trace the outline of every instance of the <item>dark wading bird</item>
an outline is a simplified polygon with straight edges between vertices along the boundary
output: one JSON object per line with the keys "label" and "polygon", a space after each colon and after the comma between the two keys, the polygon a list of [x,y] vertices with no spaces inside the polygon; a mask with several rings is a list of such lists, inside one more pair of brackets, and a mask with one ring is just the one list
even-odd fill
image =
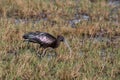
{"label": "dark wading bird", "polygon": [[50,34],[49,33],[36,31],[37,32],[29,32],[23,35],[23,37],[25,40],[26,41],[29,43],[30,42],[37,43],[41,45],[39,46],[45,49],[42,54],[44,56],[46,52],[47,48],[52,48],[53,49],[59,47],[60,43],[60,42],[64,42],[70,51],[71,54],[72,51],[70,47],[64,37],[60,35],[56,36],[58,37],[56,38]]}

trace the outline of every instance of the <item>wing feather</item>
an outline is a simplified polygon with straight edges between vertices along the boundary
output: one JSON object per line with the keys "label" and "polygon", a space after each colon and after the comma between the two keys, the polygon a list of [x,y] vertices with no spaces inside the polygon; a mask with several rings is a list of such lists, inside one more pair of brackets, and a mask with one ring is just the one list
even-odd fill
{"label": "wing feather", "polygon": [[41,34],[36,36],[37,39],[41,41],[40,42],[47,44],[51,44],[57,39],[55,38],[49,34],[41,33]]}

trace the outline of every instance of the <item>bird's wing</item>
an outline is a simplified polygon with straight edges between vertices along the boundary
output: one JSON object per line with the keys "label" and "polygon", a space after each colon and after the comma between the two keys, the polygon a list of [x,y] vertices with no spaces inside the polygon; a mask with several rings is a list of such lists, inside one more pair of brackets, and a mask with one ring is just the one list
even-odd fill
{"label": "bird's wing", "polygon": [[55,38],[49,34],[47,34],[41,33],[41,34],[36,36],[37,39],[41,42],[47,44],[51,44],[57,39]]}

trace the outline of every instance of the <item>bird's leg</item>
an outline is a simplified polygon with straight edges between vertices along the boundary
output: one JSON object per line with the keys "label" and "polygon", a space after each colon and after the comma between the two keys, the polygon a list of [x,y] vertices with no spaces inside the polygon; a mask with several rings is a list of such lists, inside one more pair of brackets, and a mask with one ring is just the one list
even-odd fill
{"label": "bird's leg", "polygon": [[42,56],[45,56],[46,54],[46,52],[50,47],[49,48],[45,48],[42,53]]}
{"label": "bird's leg", "polygon": [[56,49],[54,49],[50,47],[49,48],[52,53],[52,54],[49,55],[52,57],[56,57],[57,56]]}
{"label": "bird's leg", "polygon": [[55,58],[57,55],[57,51],[56,53],[57,49],[55,49]]}
{"label": "bird's leg", "polygon": [[27,49],[29,49],[29,41],[27,41]]}
{"label": "bird's leg", "polygon": [[37,55],[40,56],[41,56],[40,50],[39,50],[41,47],[41,45],[39,45],[39,49],[37,51]]}
{"label": "bird's leg", "polygon": [[50,51],[52,51],[52,54],[49,56],[54,57],[58,56],[57,55],[56,49],[58,48],[52,49],[54,48],[49,47]]}
{"label": "bird's leg", "polygon": [[46,55],[46,52],[48,48],[44,49],[41,55],[41,57],[42,57]]}
{"label": "bird's leg", "polygon": [[50,47],[49,48],[50,51],[54,51],[54,49]]}
{"label": "bird's leg", "polygon": [[[42,55],[45,56],[46,54],[46,52],[49,48],[50,51],[54,51],[54,49],[50,47],[48,48],[47,48],[44,50]],[[50,54],[52,55],[48,54],[51,56],[57,56],[56,52],[55,50],[55,54]]]}

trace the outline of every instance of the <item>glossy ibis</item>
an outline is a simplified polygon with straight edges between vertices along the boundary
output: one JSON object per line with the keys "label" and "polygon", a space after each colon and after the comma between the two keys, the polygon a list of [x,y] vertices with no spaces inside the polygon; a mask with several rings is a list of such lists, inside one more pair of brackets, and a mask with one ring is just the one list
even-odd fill
{"label": "glossy ibis", "polygon": [[49,33],[36,31],[37,32],[29,32],[23,35],[23,37],[25,40],[26,41],[40,44],[40,47],[44,48],[45,50],[44,49],[43,54],[44,56],[47,48],[49,48],[49,47],[53,49],[58,47],[60,44],[60,42],[64,42],[67,46],[70,51],[71,54],[71,49],[68,44],[64,37],[60,35],[56,36],[58,37],[56,38],[50,34]]}

